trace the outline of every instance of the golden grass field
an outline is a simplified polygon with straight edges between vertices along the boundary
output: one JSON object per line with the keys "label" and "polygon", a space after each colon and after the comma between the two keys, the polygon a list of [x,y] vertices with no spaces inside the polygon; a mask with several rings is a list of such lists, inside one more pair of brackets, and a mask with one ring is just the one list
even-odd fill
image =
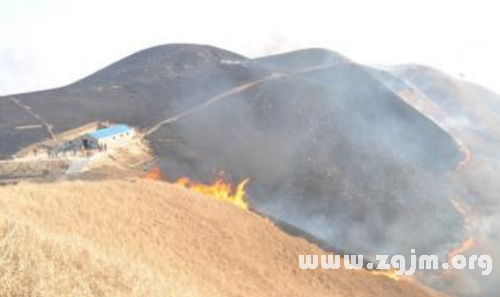
{"label": "golden grass field", "polygon": [[64,182],[42,184],[28,183],[0,188],[0,296],[252,296],[438,296],[429,290],[409,281],[395,281],[386,277],[373,275],[363,270],[301,270],[298,266],[298,254],[324,254],[319,248],[302,239],[289,236],[278,229],[270,222],[249,211],[163,182],[133,179],[128,181]]}

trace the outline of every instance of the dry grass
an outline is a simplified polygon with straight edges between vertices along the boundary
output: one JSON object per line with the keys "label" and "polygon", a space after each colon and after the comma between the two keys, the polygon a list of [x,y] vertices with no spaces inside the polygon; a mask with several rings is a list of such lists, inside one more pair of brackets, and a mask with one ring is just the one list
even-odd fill
{"label": "dry grass", "polygon": [[55,174],[62,173],[68,168],[69,162],[65,160],[33,160],[29,159],[25,161],[21,160],[11,161],[0,161],[0,178],[9,178],[22,177],[39,176],[49,174]]}
{"label": "dry grass", "polygon": [[290,237],[256,215],[227,203],[217,201],[162,182],[133,180],[97,182],[64,182],[56,184],[23,184],[0,188],[0,296],[367,296],[436,296],[418,286],[408,282],[396,282],[384,277],[374,276],[365,271],[319,269],[303,271],[298,268],[298,254],[322,254],[321,250],[301,239]]}
{"label": "dry grass", "polygon": [[51,235],[30,224],[15,222],[3,219],[0,225],[0,296],[164,296],[168,289],[163,278],[157,273],[153,272],[145,266],[132,264],[120,257],[104,254],[87,241],[74,237],[64,237]]}

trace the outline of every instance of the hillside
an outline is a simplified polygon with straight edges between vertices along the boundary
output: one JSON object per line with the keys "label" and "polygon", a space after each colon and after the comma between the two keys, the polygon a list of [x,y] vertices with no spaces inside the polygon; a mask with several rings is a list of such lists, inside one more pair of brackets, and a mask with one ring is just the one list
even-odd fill
{"label": "hillside", "polygon": [[268,72],[257,67],[248,67],[243,64],[246,58],[211,46],[186,45],[179,44],[156,47],[142,51],[115,63],[80,81],[63,88],[32,93],[0,97],[0,135],[4,141],[0,142],[0,158],[5,158],[19,150],[28,144],[51,136],[45,125],[28,129],[18,129],[33,126],[45,122],[55,134],[81,126],[90,122],[106,120],[114,122],[123,122],[136,127],[148,127],[171,115],[204,102],[206,98],[230,88],[235,85],[267,75]]}
{"label": "hillside", "polygon": [[94,296],[386,296],[438,296],[410,282],[394,280],[363,271],[345,270],[299,270],[298,254],[324,254],[321,250],[302,239],[290,237],[259,216],[232,205],[161,182],[138,180],[95,182],[65,182],[54,184],[24,184],[0,188],[0,271],[0,296],[67,296],[71,295]]}

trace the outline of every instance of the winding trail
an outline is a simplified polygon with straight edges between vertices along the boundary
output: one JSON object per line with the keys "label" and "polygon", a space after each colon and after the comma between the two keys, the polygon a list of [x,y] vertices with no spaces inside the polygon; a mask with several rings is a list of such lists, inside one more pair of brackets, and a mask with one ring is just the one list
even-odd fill
{"label": "winding trail", "polygon": [[205,102],[190,109],[184,111],[176,115],[163,120],[150,128],[145,132],[144,131],[144,136],[148,136],[152,134],[162,127],[163,125],[177,121],[180,119],[207,107],[217,103],[222,100],[229,98],[233,95],[249,89],[254,86],[264,82],[295,75],[302,74],[331,67],[339,65],[335,63],[328,63],[328,64],[312,66],[308,68],[304,69],[300,71],[292,71],[288,73],[280,73],[276,72],[269,75],[263,78],[240,85],[225,91],[212,97]]}
{"label": "winding trail", "polygon": [[29,106],[22,104],[19,99],[18,99],[14,97],[9,97],[8,100],[9,100],[32,116],[35,119],[43,126],[44,126],[51,138],[54,139],[56,138],[55,134],[53,131],[53,125],[50,124],[43,120],[41,116],[33,111],[33,109]]}
{"label": "winding trail", "polygon": [[160,129],[163,125],[174,122],[184,117],[196,112],[201,109],[205,108],[214,104],[224,99],[228,98],[232,95],[239,93],[248,89],[254,86],[263,82],[283,77],[286,74],[274,73],[267,77],[240,85],[236,87],[223,92],[212,97],[205,102],[190,109],[184,111],[174,116],[168,118],[160,122],[149,129],[144,133],[144,136],[148,136]]}

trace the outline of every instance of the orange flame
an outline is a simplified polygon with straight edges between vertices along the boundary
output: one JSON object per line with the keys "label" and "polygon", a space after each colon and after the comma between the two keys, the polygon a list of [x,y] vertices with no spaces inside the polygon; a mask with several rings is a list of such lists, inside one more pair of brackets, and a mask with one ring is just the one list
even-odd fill
{"label": "orange flame", "polygon": [[472,157],[472,154],[468,148],[460,142],[459,143],[460,149],[464,155],[464,159],[459,163],[455,169],[455,172],[459,172],[460,171],[468,164]]}
{"label": "orange flame", "polygon": [[373,270],[370,272],[374,275],[386,277],[395,281],[399,281],[400,279],[403,275],[396,275],[394,270],[390,269],[391,270]]}
{"label": "orange flame", "polygon": [[470,224],[470,220],[466,206],[454,198],[452,197],[450,200],[453,205],[458,212],[464,216],[465,220],[465,226],[467,235],[467,239],[463,242],[462,242],[460,246],[455,249],[451,250],[448,254],[448,262],[450,265],[453,258],[458,255],[462,255],[475,246],[475,241],[473,237],[471,228]]}
{"label": "orange flame", "polygon": [[164,180],[163,175],[163,174],[160,167],[159,166],[155,166],[146,174],[146,178],[148,179],[155,180]]}
{"label": "orange flame", "polygon": [[460,255],[462,255],[475,246],[475,242],[473,238],[471,237],[469,237],[466,241],[462,242],[462,244],[457,248],[451,251],[450,252],[448,255],[448,263],[450,263],[450,265],[452,260],[455,256]]}
{"label": "orange flame", "polygon": [[230,184],[224,176],[224,174],[219,174],[216,180],[211,185],[207,185],[199,183],[194,182],[185,177],[179,179],[174,183],[176,184],[192,190],[199,193],[215,197],[220,200],[230,202],[244,209],[248,209],[248,203],[246,200],[246,187],[250,179],[243,179],[235,188]]}

